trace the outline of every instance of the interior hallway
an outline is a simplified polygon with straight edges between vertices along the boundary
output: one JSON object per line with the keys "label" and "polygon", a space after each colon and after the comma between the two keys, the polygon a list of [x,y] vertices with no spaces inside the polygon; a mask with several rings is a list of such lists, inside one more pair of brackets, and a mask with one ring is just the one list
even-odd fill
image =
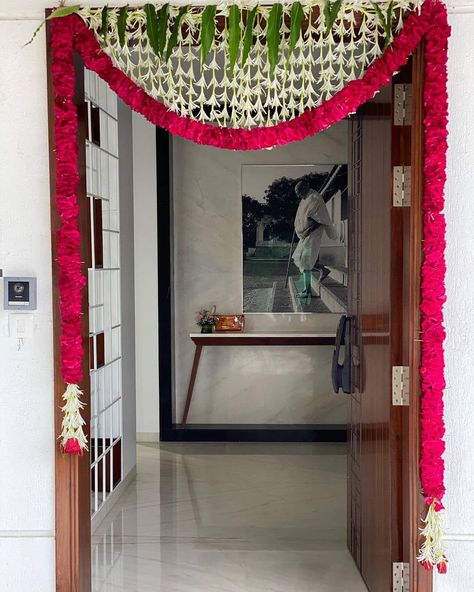
{"label": "interior hallway", "polygon": [[336,444],[188,444],[138,445],[138,475],[93,535],[92,548],[93,592],[367,592],[346,547],[346,469],[345,446]]}

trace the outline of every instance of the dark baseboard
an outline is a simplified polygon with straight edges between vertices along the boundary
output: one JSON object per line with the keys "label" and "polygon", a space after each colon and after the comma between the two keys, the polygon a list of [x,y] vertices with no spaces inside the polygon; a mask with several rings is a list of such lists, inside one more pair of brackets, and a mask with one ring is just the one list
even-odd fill
{"label": "dark baseboard", "polygon": [[347,442],[347,429],[345,425],[332,424],[328,425],[237,425],[230,424],[208,425],[192,424],[182,427],[178,424],[174,424],[160,433],[160,441],[165,442]]}

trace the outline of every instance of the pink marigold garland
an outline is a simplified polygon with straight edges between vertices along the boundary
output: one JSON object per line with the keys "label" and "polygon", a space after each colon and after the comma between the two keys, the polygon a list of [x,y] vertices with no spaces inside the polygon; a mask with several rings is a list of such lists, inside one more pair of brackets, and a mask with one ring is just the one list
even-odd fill
{"label": "pink marigold garland", "polygon": [[420,370],[422,394],[420,405],[421,423],[421,440],[420,473],[422,490],[428,507],[422,531],[423,540],[418,559],[428,570],[437,567],[439,573],[446,573],[447,561],[442,546],[442,532],[439,512],[443,509],[442,500],[445,492],[443,454],[445,449],[444,436],[445,431],[443,397],[445,385],[444,372],[444,353],[443,344],[445,337],[443,322],[443,305],[446,299],[445,286],[445,219],[442,211],[444,207],[444,189],[446,177],[447,129],[447,46],[450,30],[444,5],[433,2],[431,25],[425,37],[424,124],[424,144],[423,253],[424,257],[421,272],[421,365]]}
{"label": "pink marigold garland", "polygon": [[61,369],[63,379],[67,386],[64,396],[62,431],[60,438],[63,451],[70,454],[82,454],[87,448],[87,442],[83,430],[84,421],[80,413],[83,405],[80,401],[81,392],[78,385],[82,380],[82,360],[83,356],[81,312],[82,308],[82,290],[87,281],[82,272],[82,263],[80,253],[80,235],[78,223],[79,209],[77,198],[78,173],[77,114],[73,99],[75,87],[75,76],[73,58],[73,39],[70,20],[58,18],[51,21],[52,73],[54,93],[54,134],[56,169],[56,200],[60,223],[60,227],[57,236],[57,260],[59,271],[59,283],[61,326]]}
{"label": "pink marigold garland", "polygon": [[[407,60],[421,40],[425,38],[425,78],[424,99],[425,109],[424,164],[425,182],[423,204],[424,233],[421,293],[422,330],[421,379],[421,448],[420,471],[422,490],[428,505],[419,560],[428,569],[437,568],[440,573],[445,573],[447,563],[441,544],[440,512],[444,493],[444,432],[443,409],[444,371],[443,343],[444,339],[443,317],[445,262],[445,223],[443,214],[447,140],[447,117],[446,66],[449,29],[444,5],[436,0],[426,0],[419,14],[411,14],[389,48],[367,70],[362,78],[351,82],[332,99],[292,120],[274,126],[249,130],[220,128],[177,115],[153,99],[115,67],[110,59],[101,49],[91,30],[75,15],[51,22],[53,45],[53,80],[55,88],[55,124],[58,189],[57,197],[62,227],[58,235],[62,328],[62,358],[64,379],[75,390],[81,379],[82,343],[80,316],[82,288],[85,282],[81,269],[78,234],[76,114],[73,102],[74,74],[72,59],[72,46],[78,50],[88,68],[94,71],[132,108],[160,127],[195,142],[222,148],[244,150],[261,149],[304,139],[325,129],[347,116],[372,97]],[[81,439],[72,437],[63,441],[64,450],[74,453],[82,452]],[[82,429],[79,421],[74,424],[74,429]]]}

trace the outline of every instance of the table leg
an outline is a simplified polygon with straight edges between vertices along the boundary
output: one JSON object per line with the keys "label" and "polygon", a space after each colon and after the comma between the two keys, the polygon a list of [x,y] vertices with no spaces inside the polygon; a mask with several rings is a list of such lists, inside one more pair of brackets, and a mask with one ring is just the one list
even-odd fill
{"label": "table leg", "polygon": [[201,343],[196,345],[192,369],[189,382],[186,401],[182,418],[181,426],[185,426],[186,424],[192,397],[198,368],[201,355],[202,347]]}

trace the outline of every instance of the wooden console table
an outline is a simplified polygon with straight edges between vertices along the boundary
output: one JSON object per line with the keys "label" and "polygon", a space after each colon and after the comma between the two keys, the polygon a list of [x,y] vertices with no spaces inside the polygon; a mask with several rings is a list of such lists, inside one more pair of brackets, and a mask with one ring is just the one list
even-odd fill
{"label": "wooden console table", "polygon": [[334,346],[335,342],[335,334],[280,333],[234,332],[222,332],[209,334],[195,333],[191,333],[190,336],[195,345],[195,353],[188,388],[186,401],[181,423],[182,427],[186,425],[193,394],[198,369],[202,351],[204,346]]}

